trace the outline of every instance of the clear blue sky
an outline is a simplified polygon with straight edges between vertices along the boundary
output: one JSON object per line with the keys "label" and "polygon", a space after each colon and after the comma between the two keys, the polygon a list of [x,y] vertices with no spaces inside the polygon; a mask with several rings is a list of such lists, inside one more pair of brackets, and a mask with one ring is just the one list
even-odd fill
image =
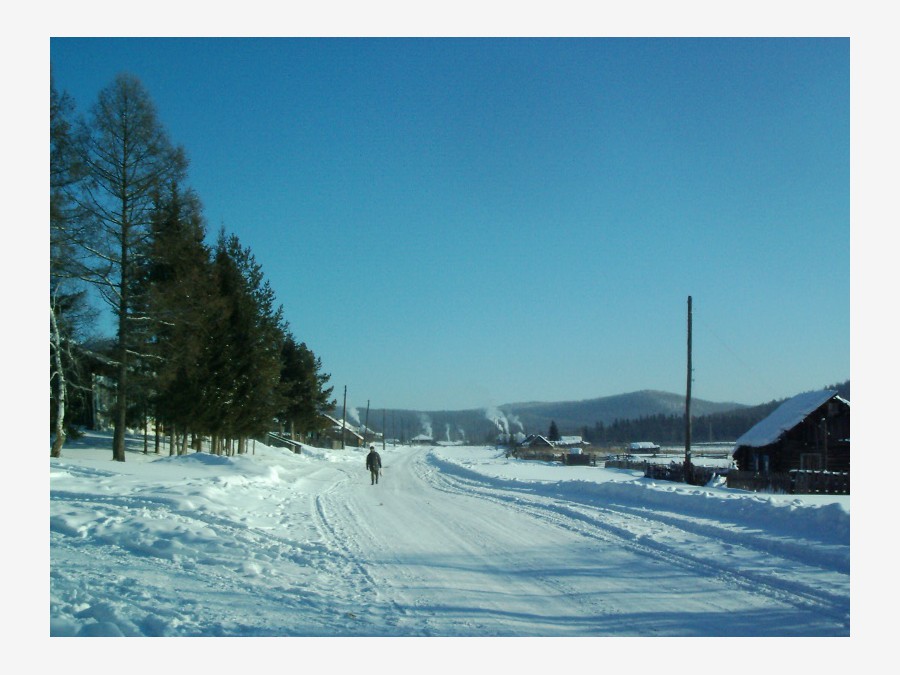
{"label": "clear blue sky", "polygon": [[339,402],[346,384],[350,405],[428,410],[473,408],[532,400],[576,400],[646,389],[685,392],[687,296],[693,296],[693,397],[755,404],[841,381],[850,377],[850,44],[848,39],[54,39],[49,44],[56,89],[69,93],[84,113],[119,71],[133,73],[145,84],[173,141],[185,148],[190,159],[189,181],[204,203],[211,240],[221,226],[251,248],[282,304],[293,333],[321,357]]}

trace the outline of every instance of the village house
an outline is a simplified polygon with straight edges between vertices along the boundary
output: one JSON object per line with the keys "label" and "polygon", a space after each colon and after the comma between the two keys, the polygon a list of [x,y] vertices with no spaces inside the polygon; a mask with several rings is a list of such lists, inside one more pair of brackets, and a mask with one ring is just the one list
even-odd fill
{"label": "village house", "polygon": [[535,459],[545,461],[561,461],[566,464],[590,464],[595,461],[593,457],[584,452],[588,445],[580,436],[562,436],[559,441],[552,441],[541,435],[530,435],[523,440],[512,454],[521,459]]}
{"label": "village house", "polygon": [[767,417],[752,427],[737,440],[732,454],[739,470],[761,473],[782,473],[794,470],[849,471],[850,461],[850,403],[839,396],[837,391],[825,390],[800,394],[784,402]]}
{"label": "village house", "polygon": [[628,447],[628,452],[634,454],[643,454],[650,453],[655,454],[660,451],[660,445],[650,442],[631,442]]}
{"label": "village house", "polygon": [[537,449],[552,449],[556,446],[545,437],[541,435],[535,435],[533,434],[526,437],[519,445],[520,448]]}
{"label": "village house", "polygon": [[315,444],[320,447],[330,447],[333,449],[339,449],[343,447],[362,447],[364,444],[364,439],[356,427],[323,413],[322,415],[329,423],[327,427],[321,432],[320,432],[315,440]]}
{"label": "village house", "polygon": [[561,436],[558,441],[552,441],[541,435],[532,434],[527,437],[517,446],[521,448],[538,449],[573,448],[584,448],[588,446],[581,436]]}

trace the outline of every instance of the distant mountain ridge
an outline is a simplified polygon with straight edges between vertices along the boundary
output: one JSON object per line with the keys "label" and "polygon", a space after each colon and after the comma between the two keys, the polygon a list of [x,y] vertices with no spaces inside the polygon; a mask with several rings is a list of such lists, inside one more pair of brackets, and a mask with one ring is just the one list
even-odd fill
{"label": "distant mountain ridge", "polygon": [[[498,407],[452,411],[427,411],[379,409],[370,411],[369,428],[390,438],[408,441],[417,437],[431,438],[436,442],[465,443],[494,443],[501,433],[548,434],[550,422],[555,422],[562,435],[581,435],[586,430],[597,436],[596,424],[609,428],[603,434],[606,441],[613,441],[612,435],[628,436],[628,440],[665,440],[665,435],[682,434],[684,426],[679,418],[683,418],[685,399],[683,395],[654,390],[641,391],[577,401],[555,402],[526,402],[505,404]],[[752,406],[731,402],[715,402],[692,398],[691,411],[698,425],[697,440],[732,441],[767,415],[785,399],[775,400]],[[347,422],[358,427],[366,424],[364,409],[348,409]],[[837,391],[844,398],[850,401],[850,384],[848,380],[821,388]],[[335,414],[340,419],[343,412],[339,406]]]}
{"label": "distant mountain ridge", "polygon": [[[598,422],[608,425],[617,420],[625,420],[658,415],[683,414],[685,407],[685,396],[668,392],[653,390],[643,390],[629,393],[578,401],[550,403],[537,402],[509,404],[499,408],[509,416],[515,416],[527,427],[546,430],[554,420],[560,430],[567,429],[574,433],[586,426],[592,426]],[[732,402],[721,403],[692,398],[691,403],[692,416],[700,416],[740,409],[748,406]]]}
{"label": "distant mountain ridge", "polygon": [[[617,420],[625,420],[651,416],[684,414],[685,396],[661,391],[643,390],[635,392],[578,401],[552,402],[527,402],[507,404],[492,408],[445,411],[384,410],[370,411],[369,428],[392,438],[408,440],[418,436],[430,437],[436,441],[455,442],[493,442],[498,432],[533,434],[547,434],[551,422],[555,422],[562,434],[580,434],[583,428],[592,427],[598,422],[608,425]],[[724,403],[692,398],[691,405],[692,415],[699,416],[742,409],[749,406],[731,402]],[[347,421],[355,426],[366,425],[365,410],[348,409]],[[340,418],[343,410],[338,406],[335,415]]]}

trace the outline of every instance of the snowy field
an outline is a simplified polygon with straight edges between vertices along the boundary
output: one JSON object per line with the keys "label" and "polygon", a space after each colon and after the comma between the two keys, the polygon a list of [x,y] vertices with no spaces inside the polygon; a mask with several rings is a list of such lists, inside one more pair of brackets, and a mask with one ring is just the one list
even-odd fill
{"label": "snowy field", "polygon": [[380,484],[372,486],[364,466],[365,451],[305,449],[302,455],[256,443],[252,454],[228,458],[201,453],[175,457],[142,454],[140,441],[131,438],[126,463],[112,462],[109,436],[92,434],[65,447],[62,459],[50,459],[50,636],[459,637],[685,637],[848,636],[850,632],[850,497],[772,495],[650,481],[637,472],[506,459],[495,447],[387,447],[382,453],[385,466]]}

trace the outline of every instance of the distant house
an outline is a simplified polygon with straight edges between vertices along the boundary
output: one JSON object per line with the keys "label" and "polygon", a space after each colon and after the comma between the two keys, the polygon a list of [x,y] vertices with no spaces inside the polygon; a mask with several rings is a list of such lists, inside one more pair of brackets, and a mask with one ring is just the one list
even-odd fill
{"label": "distant house", "polygon": [[321,447],[330,447],[334,449],[339,449],[342,447],[362,447],[364,444],[364,438],[353,425],[344,422],[324,413],[323,416],[328,423],[327,427],[318,435],[317,441],[317,445]]}
{"label": "distant house", "polygon": [[557,441],[552,441],[541,435],[532,434],[524,438],[517,446],[521,448],[538,449],[556,449],[561,448],[573,450],[585,449],[589,444],[583,440],[582,436],[563,436]]}
{"label": "distant house", "polygon": [[91,410],[92,414],[91,423],[91,429],[103,431],[114,429],[113,413],[115,409],[116,385],[114,378],[92,372],[91,379]]}
{"label": "distant house", "polygon": [[433,437],[426,434],[420,434],[410,439],[410,445],[434,445],[435,443]]}
{"label": "distant house", "polygon": [[[111,340],[96,340],[83,345],[73,345],[77,361],[81,367],[66,374],[69,387],[67,395],[66,415],[68,423],[97,430],[113,430],[116,392],[116,363],[112,356],[114,346]],[[51,404],[51,419],[55,419],[55,404]]]}
{"label": "distant house", "polygon": [[519,445],[519,447],[533,449],[551,449],[555,447],[554,443],[550,441],[545,437],[541,435],[535,435],[533,434],[526,437]]}
{"label": "distant house", "polygon": [[585,453],[588,445],[580,436],[562,436],[559,441],[552,441],[541,435],[530,435],[521,442],[512,454],[516,457],[522,459],[534,459],[546,461],[560,461],[568,465],[584,464],[594,464],[595,460],[593,456]]}
{"label": "distant house", "polygon": [[518,459],[548,461],[559,461],[559,455],[555,445],[545,437],[540,435],[531,434],[521,441],[517,447],[512,451],[512,455]]}
{"label": "distant house", "polygon": [[808,470],[849,471],[850,459],[850,403],[839,396],[837,391],[825,390],[800,394],[784,402],[769,415],[737,439],[732,453],[739,470],[763,473],[780,473],[797,469]]}
{"label": "distant house", "polygon": [[632,453],[656,453],[660,450],[660,446],[651,442],[633,442],[629,444],[628,450]]}

